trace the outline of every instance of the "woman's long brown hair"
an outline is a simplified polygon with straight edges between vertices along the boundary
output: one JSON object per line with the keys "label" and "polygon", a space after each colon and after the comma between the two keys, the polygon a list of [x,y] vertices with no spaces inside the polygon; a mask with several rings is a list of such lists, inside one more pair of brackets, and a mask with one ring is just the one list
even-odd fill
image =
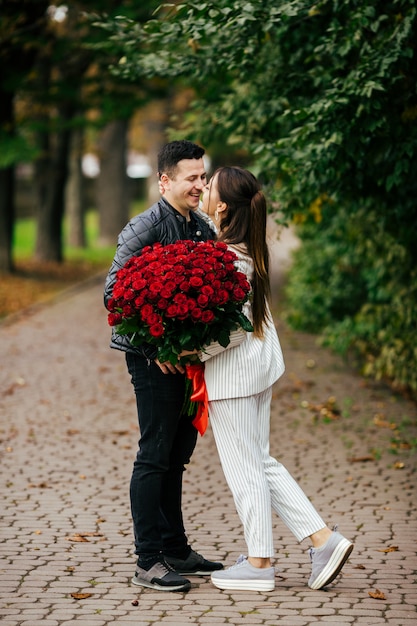
{"label": "woman's long brown hair", "polygon": [[237,167],[222,167],[215,172],[213,176],[217,176],[217,184],[220,200],[226,203],[228,209],[222,218],[220,224],[219,240],[232,244],[245,244],[254,265],[254,274],[252,280],[253,297],[252,304],[253,324],[255,336],[263,337],[263,326],[268,316],[267,302],[270,298],[269,261],[269,253],[266,238],[267,210],[266,201],[260,185],[254,175],[247,170]]}

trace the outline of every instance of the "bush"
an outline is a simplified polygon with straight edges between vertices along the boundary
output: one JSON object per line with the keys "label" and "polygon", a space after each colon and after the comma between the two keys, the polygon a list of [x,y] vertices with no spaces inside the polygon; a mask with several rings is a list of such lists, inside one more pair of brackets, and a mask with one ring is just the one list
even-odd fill
{"label": "bush", "polygon": [[344,355],[351,351],[359,357],[363,373],[378,379],[388,379],[394,387],[417,391],[417,271],[413,265],[412,256],[405,246],[385,230],[376,210],[339,210],[331,214],[328,209],[320,225],[305,224],[298,229],[303,244],[295,253],[287,289],[288,305],[287,318],[292,327],[321,334],[323,344]]}

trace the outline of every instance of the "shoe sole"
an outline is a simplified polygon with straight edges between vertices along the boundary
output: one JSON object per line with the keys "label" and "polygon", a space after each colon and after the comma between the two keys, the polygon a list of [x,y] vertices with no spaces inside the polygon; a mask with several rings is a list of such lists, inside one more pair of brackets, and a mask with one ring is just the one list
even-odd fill
{"label": "shoe sole", "polygon": [[352,552],[354,545],[344,538],[336,547],[326,566],[317,578],[309,586],[311,589],[318,590],[330,584],[338,575]]}
{"label": "shoe sole", "polygon": [[275,582],[272,580],[268,581],[258,580],[260,581],[252,580],[248,580],[230,579],[226,580],[220,579],[215,579],[214,580],[212,576],[211,581],[217,588],[224,590],[234,590],[238,591],[242,590],[249,591],[273,591],[275,588]]}
{"label": "shoe sole", "polygon": [[191,587],[191,583],[189,582],[180,585],[172,586],[164,586],[157,583],[151,583],[151,582],[133,577],[131,581],[134,585],[154,589],[161,591],[171,592],[180,591],[188,591]]}

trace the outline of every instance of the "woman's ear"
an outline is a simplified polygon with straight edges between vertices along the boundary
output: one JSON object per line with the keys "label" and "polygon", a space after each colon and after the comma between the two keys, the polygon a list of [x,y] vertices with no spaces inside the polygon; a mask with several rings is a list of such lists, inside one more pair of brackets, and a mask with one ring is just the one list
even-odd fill
{"label": "woman's ear", "polygon": [[217,204],[217,212],[220,213],[221,213],[227,210],[227,208],[228,208],[226,203],[222,201],[219,201]]}

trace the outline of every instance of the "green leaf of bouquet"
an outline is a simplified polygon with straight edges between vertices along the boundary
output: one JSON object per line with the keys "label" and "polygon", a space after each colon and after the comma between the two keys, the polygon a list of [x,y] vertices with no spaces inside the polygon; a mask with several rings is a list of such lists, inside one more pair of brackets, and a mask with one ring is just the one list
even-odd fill
{"label": "green leaf of bouquet", "polygon": [[116,332],[119,334],[126,334],[131,333],[138,332],[137,326],[138,326],[137,320],[131,319],[125,319],[127,320],[123,320],[120,324],[115,327]]}
{"label": "green leaf of bouquet", "polygon": [[171,352],[168,359],[166,360],[169,360],[171,364],[175,366],[178,362],[178,355]]}
{"label": "green leaf of bouquet", "polygon": [[230,342],[230,338],[229,333],[227,330],[222,329],[219,333],[218,338],[218,342],[223,348],[227,347]]}
{"label": "green leaf of bouquet", "polygon": [[179,338],[179,342],[182,348],[187,349],[192,349],[189,347],[192,342],[193,338],[193,334],[189,331],[188,332],[184,332]]}
{"label": "green leaf of bouquet", "polygon": [[239,322],[242,328],[247,332],[253,332],[254,329],[253,326],[249,320],[243,313],[239,313]]}

